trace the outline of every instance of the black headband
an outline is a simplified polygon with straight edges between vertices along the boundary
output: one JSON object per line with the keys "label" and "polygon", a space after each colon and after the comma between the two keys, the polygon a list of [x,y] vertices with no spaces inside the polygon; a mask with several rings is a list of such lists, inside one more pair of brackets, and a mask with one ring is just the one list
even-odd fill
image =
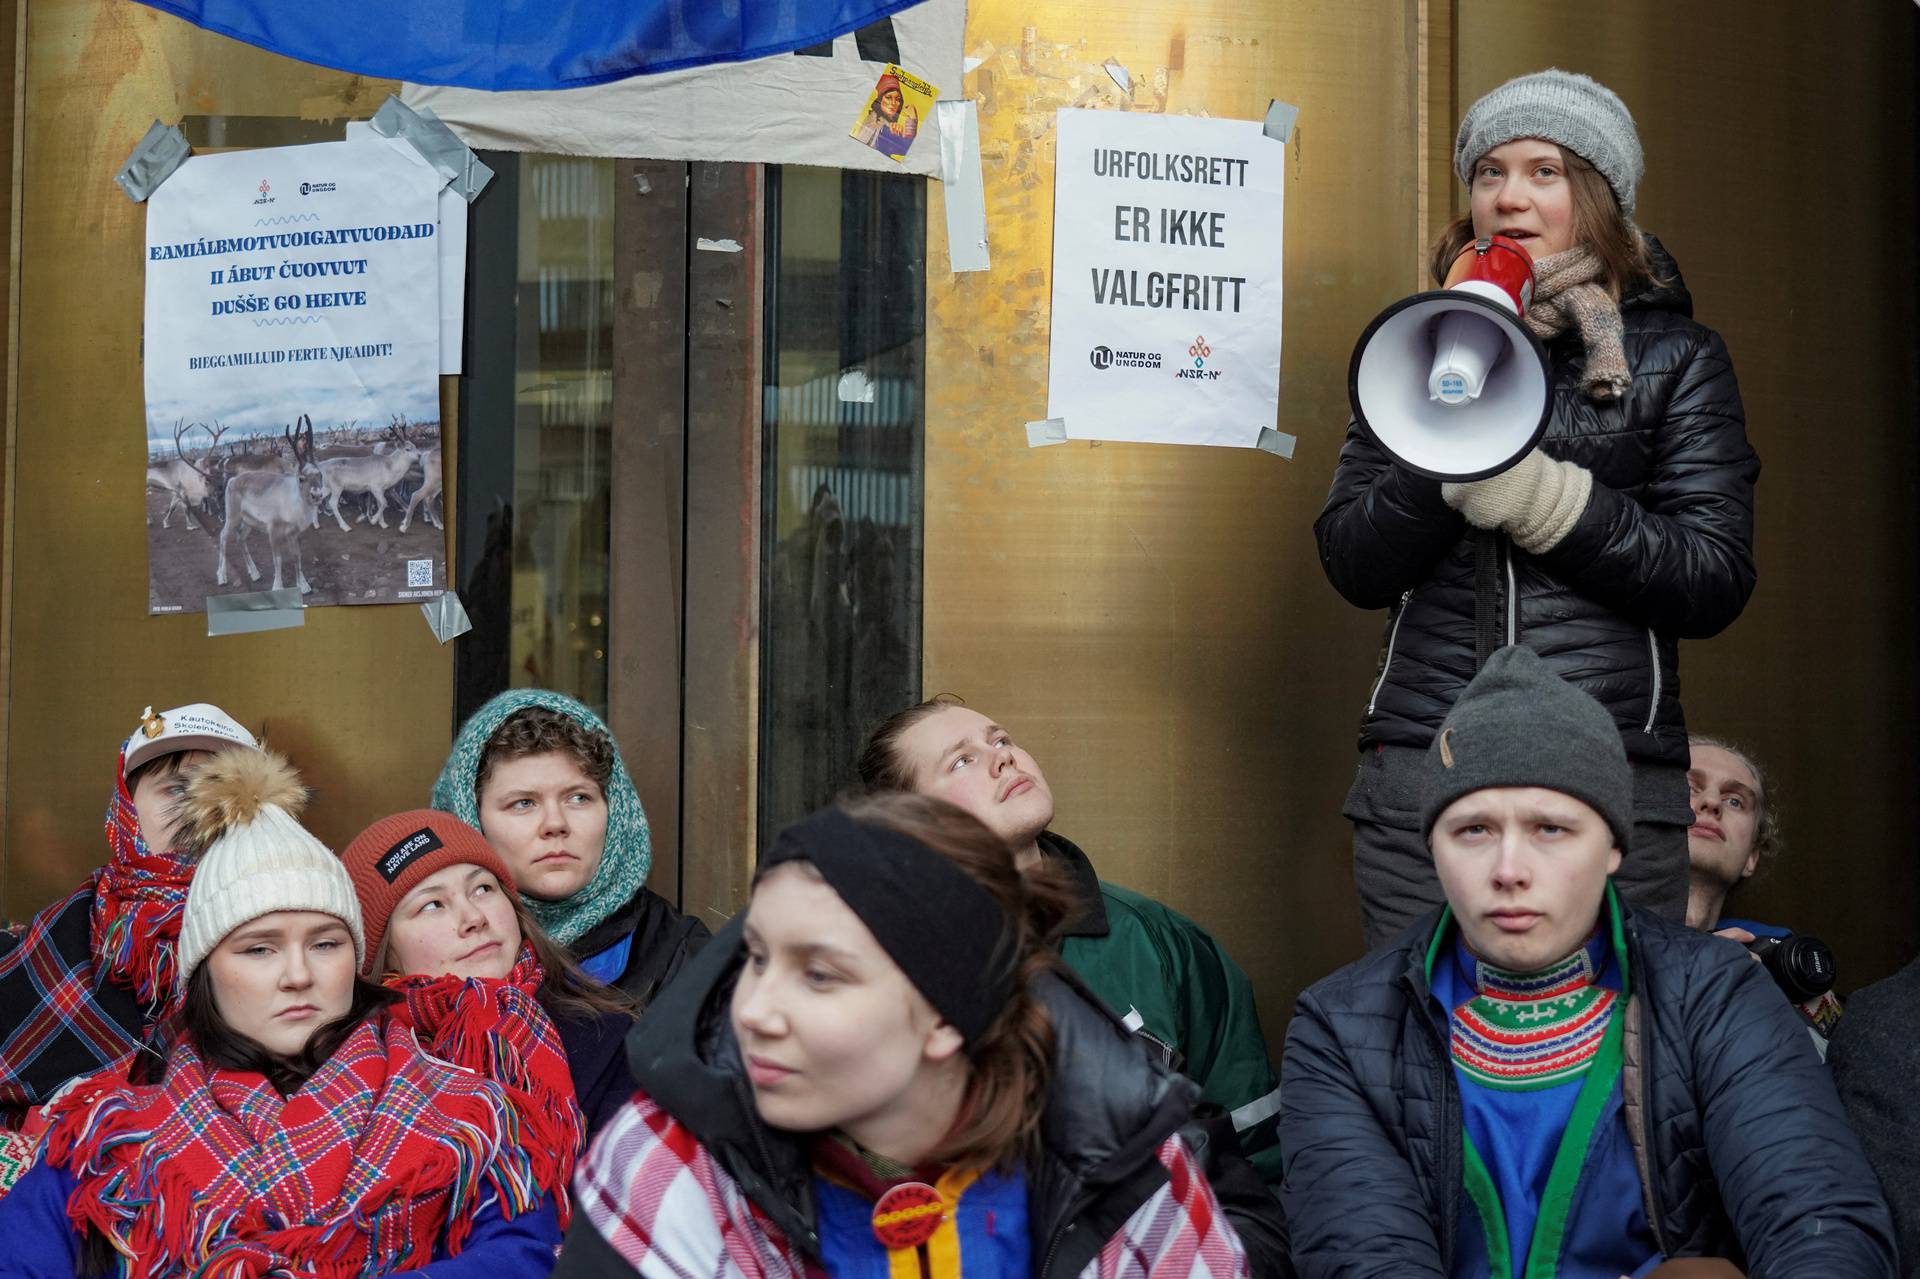
{"label": "black headband", "polygon": [[811,862],[923,996],[970,1045],[983,1033],[1006,1003],[1012,983],[1011,956],[1002,953],[1007,921],[998,902],[955,863],[910,837],[886,827],[858,822],[839,808],[827,808],[783,830],[759,865],[761,874],[787,861]]}

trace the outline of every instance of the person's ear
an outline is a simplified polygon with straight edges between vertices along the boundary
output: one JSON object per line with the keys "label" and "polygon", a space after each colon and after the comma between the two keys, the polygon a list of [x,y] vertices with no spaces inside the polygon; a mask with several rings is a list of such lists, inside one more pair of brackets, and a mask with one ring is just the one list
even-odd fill
{"label": "person's ear", "polygon": [[964,1040],[958,1031],[943,1019],[936,1021],[928,1032],[923,1051],[923,1056],[927,1061],[939,1063],[950,1060],[960,1053],[964,1047]]}
{"label": "person's ear", "polygon": [[1740,876],[1741,880],[1750,877],[1756,872],[1761,856],[1760,851],[1756,848],[1750,853],[1743,866]]}
{"label": "person's ear", "polygon": [[1607,872],[1609,876],[1617,872],[1623,859],[1622,853],[1617,845],[1610,849],[1608,857]]}

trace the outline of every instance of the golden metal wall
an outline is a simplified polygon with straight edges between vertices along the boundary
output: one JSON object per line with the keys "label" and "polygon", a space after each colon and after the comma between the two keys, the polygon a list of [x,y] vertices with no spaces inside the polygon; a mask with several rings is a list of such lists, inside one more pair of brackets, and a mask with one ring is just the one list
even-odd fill
{"label": "golden metal wall", "polygon": [[[939,195],[930,212],[925,689],[959,693],[1033,747],[1059,797],[1058,829],[1082,843],[1105,876],[1160,897],[1212,928],[1253,977],[1276,1046],[1297,991],[1361,951],[1346,822],[1339,815],[1384,618],[1349,608],[1322,578],[1311,533],[1348,415],[1344,376],[1353,341],[1371,314],[1420,283],[1418,249],[1461,203],[1449,156],[1460,107],[1508,76],[1552,64],[1590,71],[1622,92],[1639,116],[1650,161],[1640,214],[1681,259],[1703,318],[1728,336],[1762,457],[1759,595],[1727,637],[1686,647],[1687,705],[1698,725],[1751,738],[1779,768],[1795,853],[1743,906],[1841,942],[1845,987],[1885,973],[1915,949],[1916,889],[1909,818],[1914,728],[1914,21],[1912,6],[1857,3],[1832,24],[1752,5],[1557,4],[1431,0],[1310,7],[1201,0],[1179,5],[973,0],[967,53],[985,59],[964,86],[980,103],[992,273],[948,273]],[[1072,104],[1260,119],[1271,96],[1299,104],[1286,204],[1286,310],[1279,428],[1300,436],[1293,461],[1237,450],[1077,443],[1029,451],[1021,424],[1045,416],[1054,109]],[[1133,73],[1127,101],[1100,67],[1112,56]]]}
{"label": "golden metal wall", "polygon": [[17,411],[11,421],[7,540],[11,563],[5,834],[0,912],[18,917],[66,890],[102,858],[101,816],[110,793],[117,742],[133,729],[143,706],[208,700],[218,703],[290,754],[316,789],[310,825],[336,846],[374,816],[423,803],[450,739],[451,653],[435,644],[417,606],[316,609],[302,629],[209,640],[203,616],[147,616],[141,337],[144,215],[110,180],[150,122],[198,115],[324,119],[369,115],[394,86],[275,57],[124,0],[32,0],[25,25],[23,150],[15,192],[20,202]]}
{"label": "golden metal wall", "polygon": [[[980,104],[992,273],[955,276],[947,272],[943,214],[937,194],[930,213],[926,516],[925,691],[959,693],[1033,748],[1060,804],[1056,828],[1083,845],[1104,876],[1161,898],[1211,928],[1256,980],[1264,1024],[1276,1043],[1297,990],[1357,952],[1359,928],[1340,801],[1353,772],[1357,718],[1376,653],[1380,619],[1345,607],[1322,578],[1311,532],[1347,418],[1345,373],[1353,340],[1373,313],[1415,284],[1420,239],[1419,6],[1408,2],[1310,6],[1200,0],[1180,5],[972,0],[967,53],[985,59],[964,87]],[[1298,104],[1285,209],[1286,306],[1279,429],[1300,436],[1292,462],[1249,450],[1076,443],[1029,451],[1022,423],[1045,417],[1055,108],[1075,105],[1260,119],[1273,97]],[[1133,95],[1126,101],[1101,65],[1113,56],[1131,71]]]}

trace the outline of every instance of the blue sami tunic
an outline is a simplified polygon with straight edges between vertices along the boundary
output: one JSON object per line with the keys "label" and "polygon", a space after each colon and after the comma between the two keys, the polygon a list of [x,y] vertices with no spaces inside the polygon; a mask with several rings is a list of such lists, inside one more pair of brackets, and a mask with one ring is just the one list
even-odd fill
{"label": "blue sami tunic", "polygon": [[[1646,1273],[1662,1260],[1645,1217],[1639,1177],[1622,1112],[1617,1029],[1611,1025],[1624,1009],[1625,982],[1622,966],[1609,943],[1611,928],[1602,928],[1580,951],[1541,973],[1512,974],[1477,961],[1456,931],[1447,945],[1436,947],[1430,972],[1432,994],[1447,1012],[1454,1068],[1462,1103],[1468,1184],[1451,1274],[1458,1279],[1513,1279],[1545,1273],[1570,1279],[1609,1279]],[[1551,1185],[1556,1160],[1596,1065],[1588,1116],[1599,1106],[1583,1149],[1572,1150],[1559,1186]],[[1549,1239],[1527,1269],[1544,1209],[1549,1218],[1565,1224],[1556,1246]],[[1609,1029],[1617,1031],[1607,1052]]]}

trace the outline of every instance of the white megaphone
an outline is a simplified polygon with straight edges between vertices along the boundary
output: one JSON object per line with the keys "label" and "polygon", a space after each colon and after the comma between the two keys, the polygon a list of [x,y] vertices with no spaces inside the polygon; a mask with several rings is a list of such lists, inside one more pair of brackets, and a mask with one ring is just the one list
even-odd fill
{"label": "white megaphone", "polygon": [[1419,293],[1386,308],[1366,329],[1355,348],[1349,370],[1350,401],[1358,423],[1397,462],[1421,474],[1444,481],[1461,482],[1486,478],[1508,469],[1535,446],[1546,428],[1550,411],[1549,362],[1544,348],[1521,321],[1534,293],[1531,258],[1516,241],[1496,236],[1467,244],[1456,259],[1443,289]]}

